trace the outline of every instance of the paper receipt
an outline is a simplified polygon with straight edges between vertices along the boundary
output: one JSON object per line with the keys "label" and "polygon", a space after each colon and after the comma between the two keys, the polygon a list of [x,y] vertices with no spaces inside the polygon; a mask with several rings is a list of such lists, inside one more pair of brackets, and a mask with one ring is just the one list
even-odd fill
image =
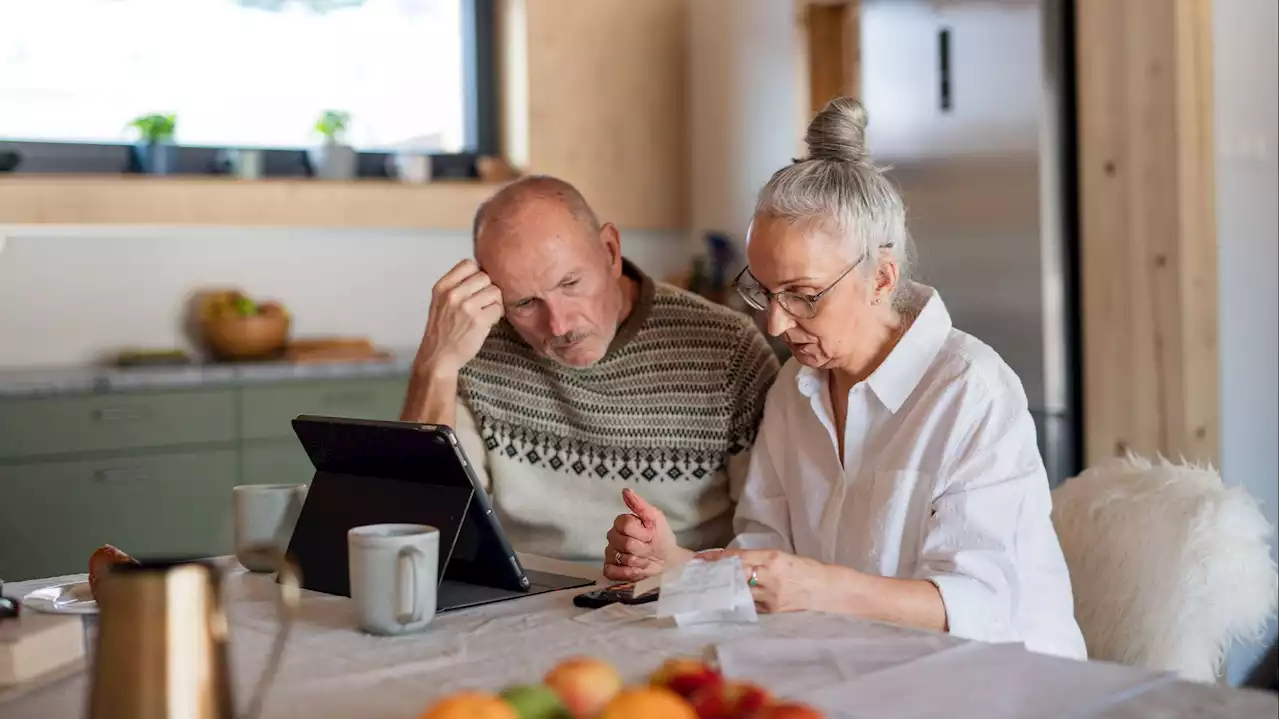
{"label": "paper receipt", "polygon": [[742,564],[738,557],[729,557],[717,561],[709,562],[697,559],[663,573],[657,609],[657,617],[673,617],[678,625],[712,622],[756,622],[757,618],[753,599],[744,579]]}

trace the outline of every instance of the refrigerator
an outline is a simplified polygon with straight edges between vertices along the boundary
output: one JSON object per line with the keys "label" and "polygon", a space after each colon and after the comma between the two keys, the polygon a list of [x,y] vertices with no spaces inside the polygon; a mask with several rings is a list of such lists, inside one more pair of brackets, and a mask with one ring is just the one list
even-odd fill
{"label": "refrigerator", "polygon": [[958,328],[991,345],[1022,379],[1052,486],[1081,470],[1079,326],[1075,191],[1071,7],[1066,0],[860,0],[860,99],[869,112],[867,139],[872,158],[889,170],[906,203],[908,229],[917,247],[916,279],[937,289]]}

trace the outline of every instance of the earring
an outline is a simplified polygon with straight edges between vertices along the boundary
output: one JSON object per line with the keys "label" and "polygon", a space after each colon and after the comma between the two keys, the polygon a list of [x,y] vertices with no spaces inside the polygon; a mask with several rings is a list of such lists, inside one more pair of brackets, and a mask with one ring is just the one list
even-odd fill
{"label": "earring", "polygon": [[880,305],[882,301],[882,298],[878,297],[871,303],[874,305]]}

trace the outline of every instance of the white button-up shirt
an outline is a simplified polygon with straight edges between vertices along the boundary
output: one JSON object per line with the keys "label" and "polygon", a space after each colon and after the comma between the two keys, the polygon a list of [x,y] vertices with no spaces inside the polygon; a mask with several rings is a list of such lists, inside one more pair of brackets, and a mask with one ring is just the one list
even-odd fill
{"label": "white button-up shirt", "polygon": [[842,458],[839,454],[828,373],[788,361],[770,391],[736,514],[734,548],[776,549],[886,577],[926,579],[936,585],[944,602],[950,632],[958,636],[987,641],[1020,641],[1033,651],[1083,658],[1086,649],[1075,619],[1068,571],[1051,521],[1049,487],[1021,381],[989,346],[954,328],[941,298],[930,287],[910,286],[920,308],[917,317],[882,364],[865,380],[849,389]]}

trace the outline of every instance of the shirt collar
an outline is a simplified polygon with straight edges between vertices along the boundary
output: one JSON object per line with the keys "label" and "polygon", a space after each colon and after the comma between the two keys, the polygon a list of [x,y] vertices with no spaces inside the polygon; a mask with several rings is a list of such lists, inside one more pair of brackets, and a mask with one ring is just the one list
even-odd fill
{"label": "shirt collar", "polygon": [[[872,390],[890,412],[896,412],[916,388],[939,352],[953,326],[949,313],[940,297],[933,288],[918,284],[913,284],[903,289],[910,293],[911,306],[920,308],[914,320],[895,347],[876,370],[865,380]],[[802,366],[797,375],[797,385],[802,395],[809,397],[826,385],[827,371]]]}
{"label": "shirt collar", "polygon": [[624,257],[622,261],[623,273],[638,284],[636,301],[627,317],[621,322],[601,362],[617,355],[636,335],[649,317],[653,307],[655,292],[655,282],[636,265]]}

